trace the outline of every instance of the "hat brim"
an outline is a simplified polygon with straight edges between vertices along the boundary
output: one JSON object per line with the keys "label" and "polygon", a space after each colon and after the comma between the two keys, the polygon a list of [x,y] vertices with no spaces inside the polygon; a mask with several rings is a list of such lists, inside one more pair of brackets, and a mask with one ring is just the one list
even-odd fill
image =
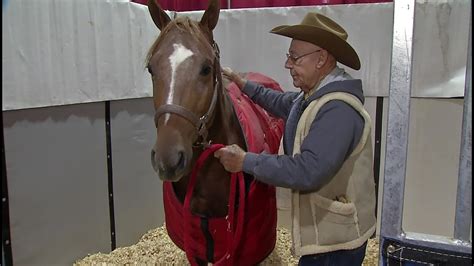
{"label": "hat brim", "polygon": [[312,43],[326,50],[334,56],[337,61],[356,70],[360,70],[360,61],[356,52],[350,44],[333,33],[317,27],[306,25],[283,25],[274,28],[269,32],[279,35]]}

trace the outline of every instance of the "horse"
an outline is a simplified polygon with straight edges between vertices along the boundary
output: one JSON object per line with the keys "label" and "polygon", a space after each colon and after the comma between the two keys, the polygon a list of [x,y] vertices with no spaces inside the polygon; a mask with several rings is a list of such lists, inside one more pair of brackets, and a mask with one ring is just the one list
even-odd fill
{"label": "horse", "polygon": [[[237,144],[248,151],[259,152],[264,150],[274,153],[278,151],[278,145],[283,129],[282,121],[271,117],[258,107],[250,106],[245,100],[249,101],[236,86],[229,86],[229,81],[223,80],[221,72],[219,48],[213,37],[213,31],[218,21],[220,9],[218,0],[211,0],[199,22],[186,17],[178,17],[172,21],[155,0],[148,0],[148,7],[151,18],[161,32],[150,48],[146,60],[147,68],[151,75],[153,87],[153,100],[155,111],[155,122],[157,137],[151,153],[152,166],[163,183],[163,200],[165,212],[165,223],[168,234],[174,243],[186,253],[188,259],[192,265],[204,265],[211,263],[218,265],[254,265],[264,260],[274,248],[276,239],[276,211],[275,188],[257,181],[252,177],[242,174],[232,175],[226,171],[216,158],[210,155],[224,145]],[[260,122],[266,122],[267,137],[264,132],[250,141],[247,135],[255,130],[255,126],[243,126],[241,119],[245,115],[243,110],[253,111]],[[263,78],[262,82],[268,82],[274,85],[271,80]],[[236,102],[240,103],[244,108],[235,107]],[[262,143],[268,146],[258,148]]]}

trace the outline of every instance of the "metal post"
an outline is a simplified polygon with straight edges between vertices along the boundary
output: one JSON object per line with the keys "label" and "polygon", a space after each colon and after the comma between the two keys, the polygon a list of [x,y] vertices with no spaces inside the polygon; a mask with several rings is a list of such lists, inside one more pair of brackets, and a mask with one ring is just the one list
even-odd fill
{"label": "metal post", "polygon": [[412,58],[413,35],[415,0],[394,0],[394,18],[391,72],[388,105],[388,118],[384,180],[384,186],[382,204],[381,234],[388,237],[396,237],[402,234],[403,201],[404,195],[409,123]]}
{"label": "metal post", "polygon": [[472,220],[472,137],[472,124],[471,120],[472,116],[472,100],[471,96],[472,88],[472,38],[471,34],[472,22],[472,18],[471,16],[469,27],[468,52],[466,70],[465,92],[464,97],[463,124],[461,142],[461,149],[459,169],[459,174],[457,192],[454,233],[454,238],[463,241],[469,241],[470,235],[470,227]]}

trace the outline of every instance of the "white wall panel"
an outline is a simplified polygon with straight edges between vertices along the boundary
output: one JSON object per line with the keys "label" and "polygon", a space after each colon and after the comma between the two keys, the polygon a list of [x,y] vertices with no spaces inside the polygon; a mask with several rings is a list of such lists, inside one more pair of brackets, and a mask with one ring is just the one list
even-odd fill
{"label": "white wall panel", "polygon": [[111,102],[111,131],[114,186],[114,198],[117,247],[135,244],[143,234],[150,230],[163,225],[164,217],[162,194],[162,183],[154,171],[151,164],[151,149],[156,139],[156,129],[154,125],[154,106],[151,98],[116,101]]}
{"label": "white wall panel", "polygon": [[88,104],[4,112],[4,132],[9,202],[11,238],[14,265],[70,265],[75,260],[94,252],[110,252],[110,237],[107,178],[104,108],[102,103]]}
{"label": "white wall panel", "polygon": [[453,237],[457,182],[458,178],[463,101],[462,99],[421,99],[411,98],[410,121],[404,203],[402,228],[406,231]]}
{"label": "white wall panel", "polygon": [[[152,96],[151,81],[144,64],[146,53],[159,32],[151,20],[147,6],[128,2],[124,0],[38,1],[12,0],[3,12],[2,21],[2,69],[3,111],[26,108],[147,97]],[[290,39],[269,33],[273,27],[284,24],[298,24],[308,11],[320,12],[329,16],[345,27],[349,35],[349,41],[359,54],[362,65],[361,71],[347,70],[356,78],[362,78],[367,96],[388,96],[388,89],[393,22],[393,3],[375,4],[331,5],[299,7],[222,10],[219,22],[215,30],[215,38],[221,49],[222,64],[241,72],[260,72],[273,78],[287,90],[294,90],[288,72],[283,66]],[[458,97],[463,95],[467,47],[467,36],[470,1],[443,0],[439,1],[421,1],[417,4],[415,36],[413,77],[415,81],[413,97]],[[200,19],[203,11],[178,13]]]}
{"label": "white wall panel", "polygon": [[415,7],[415,18],[413,42],[412,91],[412,97],[460,97],[464,95],[468,44],[469,22],[469,18],[471,11],[471,1],[463,0],[439,0],[435,1],[417,0]]}
{"label": "white wall panel", "polygon": [[3,105],[3,110],[92,102],[117,99],[137,98],[151,95],[151,83],[144,64],[145,55],[158,33],[150,17],[146,6],[132,3],[127,0],[83,0],[79,1],[63,0],[59,1],[49,0],[35,1],[11,0],[2,13],[2,63],[4,67],[2,71]]}

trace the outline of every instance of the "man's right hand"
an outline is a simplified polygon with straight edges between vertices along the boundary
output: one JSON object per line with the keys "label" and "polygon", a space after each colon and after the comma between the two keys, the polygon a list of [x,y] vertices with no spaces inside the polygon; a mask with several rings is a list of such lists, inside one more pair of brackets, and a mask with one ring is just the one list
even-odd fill
{"label": "man's right hand", "polygon": [[233,71],[231,68],[227,67],[222,67],[222,74],[228,79],[233,82],[241,89],[243,88],[246,82],[246,80],[241,77],[241,76],[234,72]]}

